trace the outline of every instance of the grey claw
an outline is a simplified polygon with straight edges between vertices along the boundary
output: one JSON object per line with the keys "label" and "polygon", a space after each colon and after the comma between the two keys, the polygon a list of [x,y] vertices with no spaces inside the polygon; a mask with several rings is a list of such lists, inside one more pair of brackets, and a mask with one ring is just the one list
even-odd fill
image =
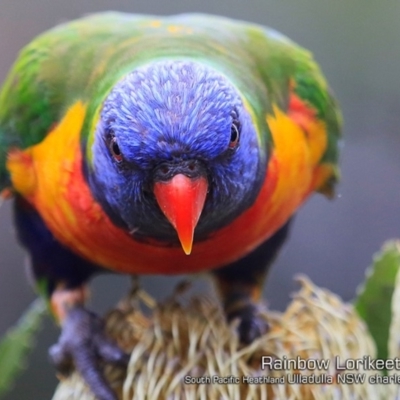
{"label": "grey claw", "polygon": [[51,347],[49,351],[50,357],[58,370],[64,375],[71,373],[74,367],[84,379],[99,400],[118,400],[114,392],[106,381],[99,363],[100,360],[124,366],[126,366],[129,360],[129,356],[122,351],[116,344],[104,334],[104,325],[101,319],[95,314],[82,307],[78,306],[70,310],[64,322],[61,335],[58,343]]}
{"label": "grey claw", "polygon": [[240,341],[244,344],[249,344],[259,337],[266,333],[269,329],[269,325],[259,312],[259,308],[256,304],[250,303],[228,314],[228,320],[230,321],[238,317],[239,321],[238,332]]}

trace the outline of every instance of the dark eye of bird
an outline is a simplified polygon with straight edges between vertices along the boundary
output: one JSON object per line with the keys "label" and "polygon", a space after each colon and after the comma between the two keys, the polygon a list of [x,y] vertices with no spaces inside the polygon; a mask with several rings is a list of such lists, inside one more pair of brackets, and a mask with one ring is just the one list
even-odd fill
{"label": "dark eye of bird", "polygon": [[114,158],[118,163],[122,161],[123,159],[123,157],[116,139],[115,137],[112,137],[110,143],[110,150]]}
{"label": "dark eye of bird", "polygon": [[233,121],[232,125],[231,126],[231,135],[230,139],[229,148],[233,149],[234,148],[236,147],[239,141],[239,124],[237,121]]}

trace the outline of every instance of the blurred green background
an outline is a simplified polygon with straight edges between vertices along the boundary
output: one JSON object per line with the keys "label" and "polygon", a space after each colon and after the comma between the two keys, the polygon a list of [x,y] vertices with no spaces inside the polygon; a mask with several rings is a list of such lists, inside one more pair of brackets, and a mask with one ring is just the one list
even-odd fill
{"label": "blurred green background", "polygon": [[[342,181],[338,188],[336,201],[331,202],[320,196],[316,196],[304,206],[298,215],[290,240],[271,272],[265,293],[272,308],[283,309],[289,300],[290,293],[294,290],[293,275],[302,272],[310,276],[314,282],[337,293],[347,300],[352,298],[372,255],[386,239],[400,236],[400,2],[393,0],[383,2],[362,0],[342,1],[300,0],[213,0],[172,1],[142,0],[138,1],[76,0],[63,1],[57,0],[0,0],[0,83],[4,79],[20,48],[41,32],[59,23],[89,13],[110,9],[136,13],[170,14],[190,11],[212,13],[268,25],[282,32],[314,53],[342,106],[345,122],[345,144],[342,154]],[[4,204],[0,210],[0,335],[13,323],[34,297],[26,277],[25,256],[16,242],[12,225],[10,204]],[[58,332],[48,320],[34,352],[33,361],[6,400],[50,399],[56,383],[54,371],[47,361],[47,348],[56,341]],[[101,277],[94,282],[93,309],[104,311],[122,295],[127,287],[127,279],[120,277]],[[165,297],[173,287],[176,279],[148,277],[143,279],[145,288],[158,299]],[[202,279],[196,290],[209,290],[208,282]]]}

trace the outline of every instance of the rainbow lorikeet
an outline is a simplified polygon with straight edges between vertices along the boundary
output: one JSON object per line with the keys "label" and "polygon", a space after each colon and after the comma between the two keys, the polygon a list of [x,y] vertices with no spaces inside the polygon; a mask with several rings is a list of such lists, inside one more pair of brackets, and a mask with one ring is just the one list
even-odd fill
{"label": "rainbow lorikeet", "polygon": [[338,143],[340,136],[340,113],[321,72],[309,53],[275,31],[256,25],[208,15],[182,15],[162,18],[109,12],[91,16],[59,26],[43,34],[22,50],[0,93],[0,191],[3,197],[14,197],[15,218],[19,239],[29,252],[34,276],[41,292],[47,297],[62,328],[60,340],[50,351],[59,368],[72,361],[100,399],[116,399],[96,364],[98,358],[119,363],[126,363],[126,355],[102,333],[100,320],[85,308],[87,280],[95,273],[108,270],[129,274],[175,274],[208,271],[214,276],[228,320],[239,318],[238,332],[242,342],[248,343],[267,329],[258,307],[266,272],[287,235],[291,218],[302,203],[316,190],[331,197],[337,176]]}

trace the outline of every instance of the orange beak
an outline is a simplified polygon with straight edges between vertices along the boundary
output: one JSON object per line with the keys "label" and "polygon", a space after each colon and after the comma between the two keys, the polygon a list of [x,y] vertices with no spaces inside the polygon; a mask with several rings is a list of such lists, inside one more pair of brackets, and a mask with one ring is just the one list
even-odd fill
{"label": "orange beak", "polygon": [[188,255],[191,253],[193,243],[194,231],[203,209],[208,188],[208,183],[205,177],[201,177],[192,179],[182,174],[177,174],[170,180],[166,182],[156,182],[154,186],[154,193],[157,201],[163,213],[176,230],[184,252]]}

